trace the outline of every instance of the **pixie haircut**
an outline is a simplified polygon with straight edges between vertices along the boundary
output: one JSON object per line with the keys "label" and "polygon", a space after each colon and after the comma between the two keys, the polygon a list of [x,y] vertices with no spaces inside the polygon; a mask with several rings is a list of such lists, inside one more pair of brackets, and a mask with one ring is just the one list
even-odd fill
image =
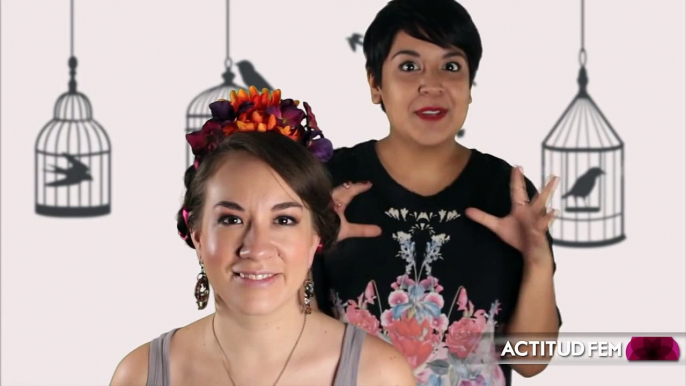
{"label": "pixie haircut", "polygon": [[378,13],[367,30],[363,39],[363,49],[366,60],[366,71],[373,76],[376,85],[382,87],[382,65],[390,53],[391,47],[397,34],[402,31],[415,38],[429,42],[446,49],[453,47],[459,48],[465,52],[469,69],[469,82],[472,87],[478,69],[482,54],[482,47],[480,35],[467,10],[457,2],[453,0],[392,0],[382,9]]}

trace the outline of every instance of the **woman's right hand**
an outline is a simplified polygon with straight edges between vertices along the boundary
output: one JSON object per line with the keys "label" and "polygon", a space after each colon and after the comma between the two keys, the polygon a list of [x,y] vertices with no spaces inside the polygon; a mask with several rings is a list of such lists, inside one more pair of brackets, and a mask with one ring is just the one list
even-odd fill
{"label": "woman's right hand", "polygon": [[334,208],[340,219],[340,229],[337,240],[340,241],[348,238],[363,237],[376,237],[380,235],[382,231],[380,227],[376,225],[366,224],[357,224],[348,222],[345,216],[345,210],[347,206],[353,199],[357,195],[370,189],[372,185],[370,182],[362,183],[353,183],[347,182],[333,189],[332,196],[334,204]]}

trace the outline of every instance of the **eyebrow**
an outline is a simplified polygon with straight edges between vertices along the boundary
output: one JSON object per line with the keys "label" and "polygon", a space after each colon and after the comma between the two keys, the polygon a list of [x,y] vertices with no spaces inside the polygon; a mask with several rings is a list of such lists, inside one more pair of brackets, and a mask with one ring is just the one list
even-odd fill
{"label": "eyebrow", "polygon": [[[285,202],[277,204],[272,207],[272,211],[282,210],[290,208],[298,208],[302,209],[303,207],[300,203],[292,202]],[[217,207],[223,207],[234,210],[243,212],[245,209],[238,204],[234,202],[230,201],[221,201],[214,205]]]}
{"label": "eyebrow", "polygon": [[[400,50],[393,55],[392,59],[399,55],[403,54],[415,57],[420,57],[419,53],[413,50]],[[458,56],[466,59],[466,55],[463,52],[454,50],[443,55],[444,59]]]}

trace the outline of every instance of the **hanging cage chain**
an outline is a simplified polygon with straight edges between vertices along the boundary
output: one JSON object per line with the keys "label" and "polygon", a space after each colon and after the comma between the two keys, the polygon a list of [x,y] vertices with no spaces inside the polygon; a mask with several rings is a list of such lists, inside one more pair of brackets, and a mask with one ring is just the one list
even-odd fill
{"label": "hanging cage chain", "polygon": [[230,0],[226,0],[226,52],[225,65],[227,69],[231,67],[233,62],[232,61],[230,57],[229,49],[230,47],[230,29],[229,25],[230,13]]}
{"label": "hanging cage chain", "polygon": [[68,85],[70,94],[76,92],[77,85],[75,77],[76,75],[77,60],[74,54],[74,0],[70,0],[70,57],[68,61],[68,65],[70,69],[70,80]]}
{"label": "hanging cage chain", "polygon": [[71,13],[70,24],[70,56],[73,57],[74,55],[74,0],[71,0],[70,5],[71,5],[70,9]]}
{"label": "hanging cage chain", "polygon": [[579,62],[581,66],[585,66],[587,61],[587,56],[585,48],[585,23],[584,16],[585,18],[584,5],[584,0],[581,0],[581,47],[579,53]]}

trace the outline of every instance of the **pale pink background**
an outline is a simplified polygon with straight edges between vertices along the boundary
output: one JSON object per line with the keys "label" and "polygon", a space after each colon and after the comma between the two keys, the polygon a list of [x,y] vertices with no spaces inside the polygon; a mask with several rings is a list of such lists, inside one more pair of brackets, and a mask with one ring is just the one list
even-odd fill
{"label": "pale pink background", "polygon": [[[224,1],[100,0],[76,1],[76,49],[79,88],[92,100],[95,118],[104,125],[113,143],[113,214],[88,220],[38,217],[33,211],[33,147],[38,132],[51,117],[55,99],[68,88],[69,0],[4,0],[1,5],[2,161],[2,344],[2,385],[107,385],[118,361],[133,348],[174,327],[184,325],[213,311],[211,305],[204,312],[196,311],[192,291],[199,268],[193,253],[177,238],[174,219],[182,194],[185,111],[190,100],[203,90],[221,82],[225,48]],[[683,0],[637,1],[587,1],[586,29],[590,93],[626,143],[626,242],[609,248],[582,250],[557,248],[556,292],[564,321],[563,332],[634,331],[683,332],[686,324],[685,213],[685,8]],[[485,49],[463,143],[524,166],[526,174],[539,185],[541,142],[576,92],[580,27],[578,0],[552,1],[464,0],[482,34]],[[344,38],[354,32],[362,33],[386,0],[330,1],[233,0],[231,50],[234,60],[248,59],[286,96],[311,102],[321,126],[338,147],[381,136],[387,132],[387,123],[379,108],[370,103],[361,52],[351,53]],[[620,385],[656,383],[685,384],[684,364],[673,366],[551,367],[533,379],[515,378],[515,385]]]}

